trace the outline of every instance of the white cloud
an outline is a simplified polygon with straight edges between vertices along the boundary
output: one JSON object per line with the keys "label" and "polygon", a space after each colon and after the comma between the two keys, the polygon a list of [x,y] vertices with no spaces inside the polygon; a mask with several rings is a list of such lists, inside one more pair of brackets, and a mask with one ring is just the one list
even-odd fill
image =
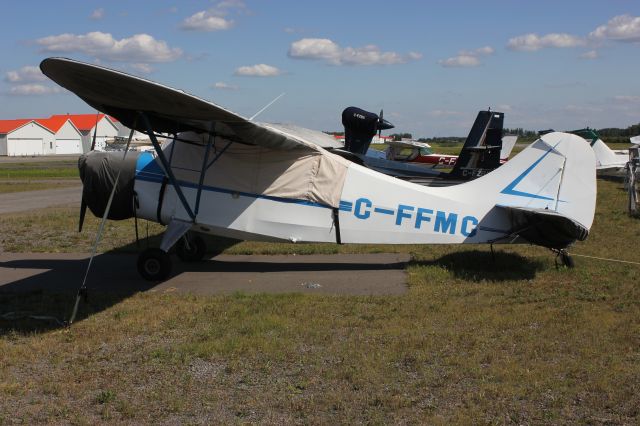
{"label": "white cloud", "polygon": [[47,79],[37,66],[24,66],[18,70],[12,71],[7,72],[5,76],[5,81],[12,83],[26,83],[46,81]]}
{"label": "white cloud", "polygon": [[234,85],[228,84],[224,82],[216,82],[213,86],[213,88],[217,89],[226,90],[237,90],[240,88],[236,85]]}
{"label": "white cloud", "polygon": [[590,59],[588,60],[596,59],[599,57],[598,52],[595,50],[591,50],[586,52],[585,52],[580,55],[580,58],[585,59]]}
{"label": "white cloud", "polygon": [[61,92],[61,89],[57,87],[53,87],[40,84],[21,84],[10,88],[8,92],[9,95],[19,96],[44,95],[52,94]]}
{"label": "white cloud", "polygon": [[210,32],[230,29],[234,24],[234,20],[228,20],[224,17],[218,16],[208,11],[200,11],[185,19],[180,27],[185,30],[202,31]]}
{"label": "white cloud", "polygon": [[460,57],[461,56],[486,56],[491,55],[495,53],[495,49],[490,46],[485,46],[471,51],[463,50],[459,52]]}
{"label": "white cloud", "polygon": [[640,17],[634,17],[626,14],[617,16],[611,19],[604,25],[597,27],[594,31],[589,34],[589,38],[596,40],[606,40],[604,39],[615,40],[625,42],[636,42],[640,41]]}
{"label": "white cloud", "polygon": [[94,10],[90,16],[90,19],[95,20],[100,20],[104,18],[105,12],[103,8],[99,8],[95,10]]}
{"label": "white cloud", "polygon": [[184,30],[210,32],[227,30],[233,27],[236,23],[231,19],[225,17],[233,10],[240,12],[248,12],[245,3],[241,0],[223,0],[207,10],[199,11],[182,21],[180,28]]}
{"label": "white cloud", "polygon": [[564,33],[552,33],[542,36],[532,33],[512,38],[507,42],[507,48],[511,50],[522,51],[536,51],[545,48],[569,48],[581,46],[586,44],[585,40],[576,36]]}
{"label": "white cloud", "polygon": [[452,57],[440,60],[437,63],[444,67],[476,67],[482,64],[478,57],[492,55],[496,50],[490,46],[485,46],[471,51],[465,50],[460,51],[457,56]]}
{"label": "white cloud", "polygon": [[165,41],[157,40],[147,34],[138,34],[118,40],[108,33],[96,32],[92,32],[82,35],[77,35],[68,33],[40,38],[35,41],[44,52],[68,53],[83,53],[100,60],[142,63],[151,62],[164,62],[176,60],[184,53],[178,48],[170,48]]}
{"label": "white cloud", "polygon": [[359,48],[347,47],[341,47],[336,43],[329,39],[309,38],[305,38],[292,43],[288,52],[288,56],[294,59],[299,59],[320,60],[332,65],[385,65],[405,63],[410,60],[416,60],[421,58],[421,54],[416,52],[412,52],[407,55],[402,55],[395,52],[382,52],[378,46],[374,45],[367,45]]}
{"label": "white cloud", "polygon": [[261,77],[273,77],[282,74],[282,71],[276,67],[265,64],[258,64],[251,66],[244,66],[240,67],[235,70],[234,75],[242,76]]}
{"label": "white cloud", "polygon": [[149,73],[153,72],[153,68],[148,64],[144,63],[133,63],[135,64],[131,64],[131,68],[138,72],[146,74],[151,74]]}
{"label": "white cloud", "polygon": [[478,67],[481,63],[477,56],[463,55],[459,55],[457,56],[448,58],[443,60],[439,60],[438,62],[441,66],[449,68],[450,67]]}

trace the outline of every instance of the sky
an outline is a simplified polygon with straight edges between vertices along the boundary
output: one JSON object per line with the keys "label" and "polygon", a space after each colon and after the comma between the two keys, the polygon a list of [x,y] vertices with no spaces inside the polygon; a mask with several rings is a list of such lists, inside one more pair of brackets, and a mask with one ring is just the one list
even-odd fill
{"label": "sky", "polygon": [[256,121],[292,123],[318,130],[342,131],[341,111],[350,105],[378,113],[383,108],[385,118],[397,126],[392,132],[412,133],[414,137],[466,136],[478,110],[489,108],[505,113],[505,127],[531,130],[624,127],[640,123],[640,0],[546,0],[352,1],[230,0],[214,1],[178,0],[93,1],[59,0],[8,2],[0,32],[0,48],[4,59],[0,65],[0,119],[47,117],[52,114],[96,112],[71,93],[55,85],[39,72],[38,65],[44,58],[61,56],[109,67],[180,89],[249,118],[282,93],[286,94],[257,117]]}

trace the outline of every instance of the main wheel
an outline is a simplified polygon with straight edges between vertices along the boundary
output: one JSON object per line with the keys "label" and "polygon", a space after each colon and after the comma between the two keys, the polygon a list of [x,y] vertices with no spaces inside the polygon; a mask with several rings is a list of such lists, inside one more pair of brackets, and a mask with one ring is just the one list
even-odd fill
{"label": "main wheel", "polygon": [[145,280],[152,281],[162,281],[168,278],[171,271],[171,260],[168,254],[160,249],[156,248],[150,248],[145,250],[139,255],[137,263],[138,272]]}
{"label": "main wheel", "polygon": [[194,262],[202,260],[206,252],[206,245],[203,239],[200,236],[196,235],[189,239],[189,248],[187,249],[184,238],[180,238],[176,244],[176,253],[179,258],[183,261],[188,262]]}

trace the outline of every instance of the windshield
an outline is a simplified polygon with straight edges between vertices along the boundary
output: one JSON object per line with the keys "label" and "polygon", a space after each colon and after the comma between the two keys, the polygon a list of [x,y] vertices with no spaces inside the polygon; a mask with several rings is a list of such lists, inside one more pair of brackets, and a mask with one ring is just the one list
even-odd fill
{"label": "windshield", "polygon": [[434,152],[431,149],[427,148],[421,148],[419,149],[420,155],[422,155],[423,156],[432,154]]}

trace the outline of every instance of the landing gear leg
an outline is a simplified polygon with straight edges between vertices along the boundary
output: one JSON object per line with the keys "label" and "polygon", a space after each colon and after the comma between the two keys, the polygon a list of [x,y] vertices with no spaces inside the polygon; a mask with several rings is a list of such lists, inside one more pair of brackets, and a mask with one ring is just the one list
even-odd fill
{"label": "landing gear leg", "polygon": [[198,234],[191,236],[187,233],[182,238],[178,240],[175,247],[177,256],[184,262],[194,262],[202,260],[206,252],[206,245],[203,239]]}

